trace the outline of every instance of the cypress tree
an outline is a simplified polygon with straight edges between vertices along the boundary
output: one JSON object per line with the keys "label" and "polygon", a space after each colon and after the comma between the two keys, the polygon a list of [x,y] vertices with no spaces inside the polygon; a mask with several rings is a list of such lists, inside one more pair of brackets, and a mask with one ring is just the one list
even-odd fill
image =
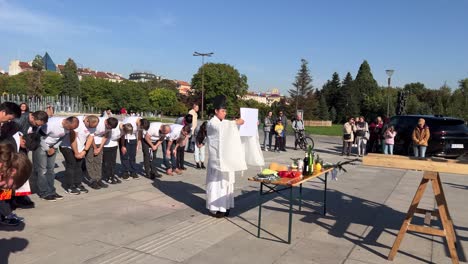
{"label": "cypress tree", "polygon": [[294,81],[293,86],[297,89],[291,89],[288,91],[291,97],[296,103],[296,107],[299,109],[303,109],[306,100],[310,99],[311,95],[313,91],[312,78],[308,67],[308,63],[306,59],[301,59],[301,66],[296,76],[295,83]]}
{"label": "cypress tree", "polygon": [[370,67],[367,61],[365,60],[364,60],[360,67],[353,84],[356,90],[357,94],[359,94],[363,96],[368,96],[370,97],[374,95],[378,92],[379,88],[377,82],[373,77]]}
{"label": "cypress tree", "polygon": [[76,63],[70,58],[69,58],[64,66],[64,69],[62,73],[63,77],[63,89],[61,94],[63,95],[67,95],[73,97],[77,97],[81,95],[79,77],[78,79],[77,68]]}

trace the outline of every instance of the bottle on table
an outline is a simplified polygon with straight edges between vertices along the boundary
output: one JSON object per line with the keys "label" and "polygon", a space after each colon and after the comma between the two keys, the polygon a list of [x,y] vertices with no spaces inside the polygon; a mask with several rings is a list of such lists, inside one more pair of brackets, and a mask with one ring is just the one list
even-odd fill
{"label": "bottle on table", "polygon": [[309,175],[310,168],[309,157],[308,152],[307,154],[306,152],[305,157],[303,161],[303,167],[302,174],[305,176]]}

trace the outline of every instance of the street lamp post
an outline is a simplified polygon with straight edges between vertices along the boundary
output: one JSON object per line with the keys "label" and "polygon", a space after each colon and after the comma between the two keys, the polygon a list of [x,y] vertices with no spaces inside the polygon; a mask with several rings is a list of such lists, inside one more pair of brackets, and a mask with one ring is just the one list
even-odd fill
{"label": "street lamp post", "polygon": [[194,52],[193,55],[194,56],[201,56],[202,58],[202,90],[201,107],[201,118],[203,121],[204,117],[204,66],[204,58],[206,57],[210,57],[215,53],[211,52],[207,53]]}
{"label": "street lamp post", "polygon": [[387,72],[386,73],[388,77],[388,81],[387,98],[387,118],[389,118],[389,111],[390,99],[390,95],[389,93],[391,85],[391,76],[393,75],[394,71],[395,70],[390,69],[385,71]]}

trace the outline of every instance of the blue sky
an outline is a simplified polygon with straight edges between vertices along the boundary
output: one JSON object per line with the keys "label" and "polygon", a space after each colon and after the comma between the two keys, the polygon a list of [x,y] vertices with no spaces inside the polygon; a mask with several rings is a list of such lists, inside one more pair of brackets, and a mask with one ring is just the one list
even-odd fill
{"label": "blue sky", "polygon": [[282,1],[278,0],[252,1],[184,1],[180,0],[164,1],[76,1],[44,0],[26,1],[0,0],[0,68],[8,70],[9,61],[16,58],[25,61],[31,60],[37,53],[43,55],[47,50],[55,62],[63,64],[69,56],[80,66],[121,73],[126,77],[133,71],[150,71],[167,78],[190,81],[192,76],[201,64],[201,58],[192,56],[194,51],[215,53],[208,61],[231,64],[248,77],[250,90],[263,91],[278,87],[283,93],[291,88],[302,58],[308,60],[314,87],[320,87],[336,70],[342,79],[349,70],[354,78],[360,65],[364,59],[368,60],[375,78],[382,85],[386,85],[385,69],[395,69],[392,85],[402,86],[407,83],[419,81],[431,88],[437,88],[446,83],[453,88],[458,87],[458,80],[468,77],[468,21],[466,15],[468,1],[461,0],[445,1],[420,0],[408,1],[343,0],[339,1]]}

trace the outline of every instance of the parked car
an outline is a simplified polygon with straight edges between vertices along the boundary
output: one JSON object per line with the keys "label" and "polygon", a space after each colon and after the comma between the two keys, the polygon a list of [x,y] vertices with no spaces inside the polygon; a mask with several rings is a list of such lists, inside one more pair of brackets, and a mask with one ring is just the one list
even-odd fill
{"label": "parked car", "polygon": [[412,138],[412,133],[417,124],[419,118],[424,118],[431,134],[428,147],[426,152],[426,156],[435,156],[447,158],[456,158],[468,152],[468,129],[464,120],[456,118],[440,116],[418,115],[406,115],[402,116],[395,116],[390,119],[390,125],[394,126],[397,132],[397,136],[395,138],[394,153],[402,155],[413,155]]}

